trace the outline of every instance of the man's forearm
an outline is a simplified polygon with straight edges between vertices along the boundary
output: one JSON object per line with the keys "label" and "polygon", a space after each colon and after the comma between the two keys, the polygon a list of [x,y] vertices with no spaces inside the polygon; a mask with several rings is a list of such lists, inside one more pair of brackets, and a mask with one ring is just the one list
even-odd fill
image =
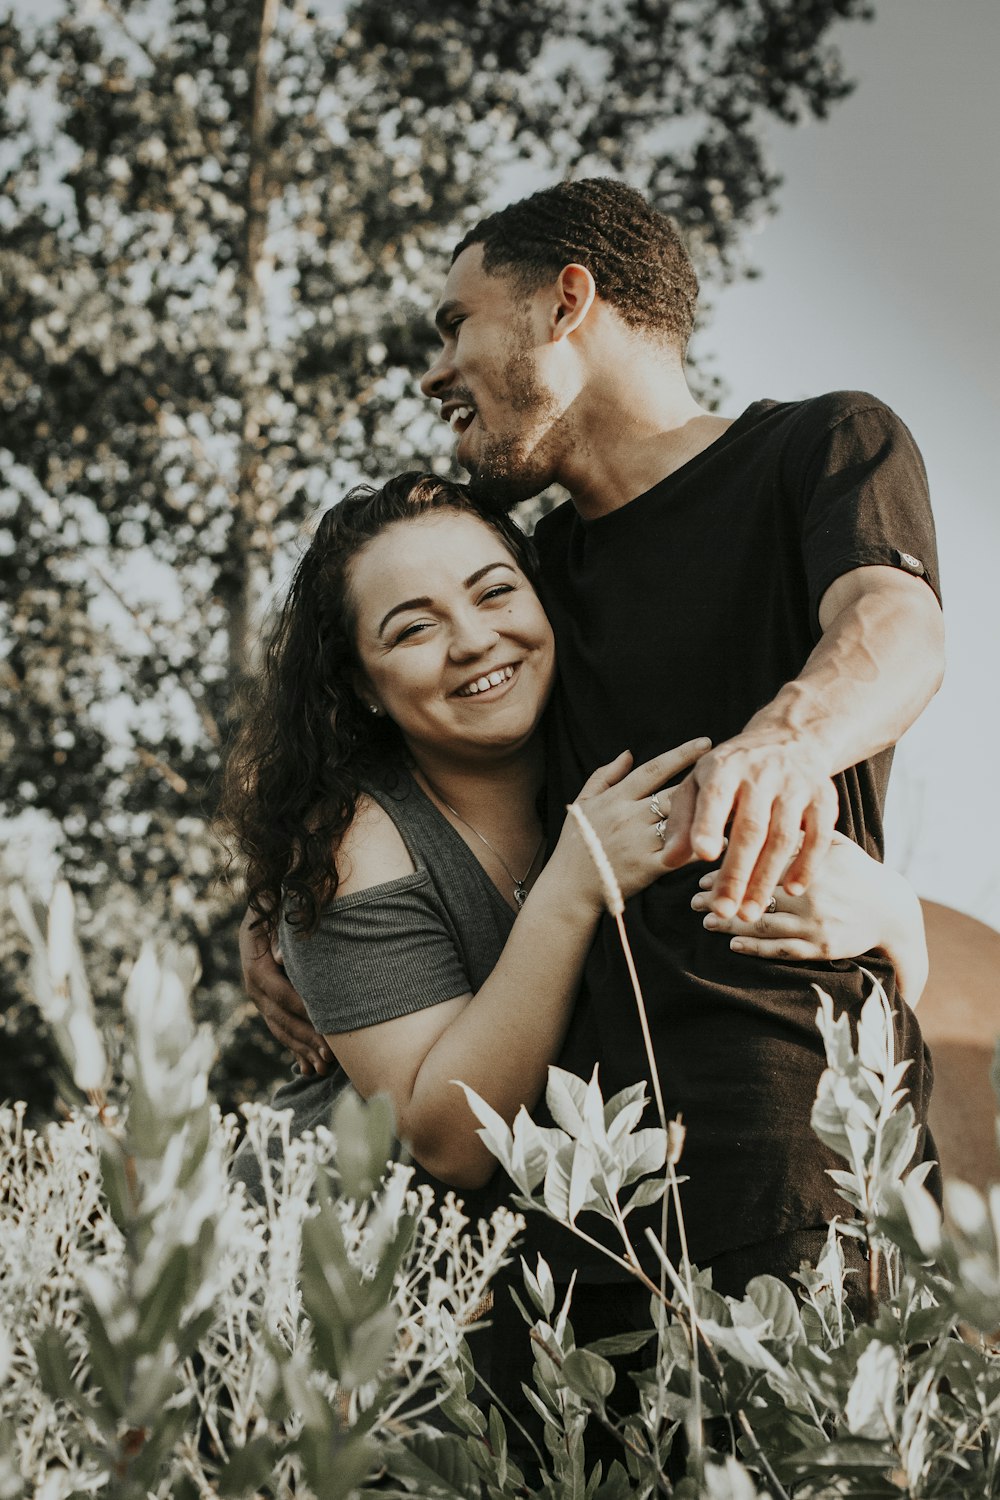
{"label": "man's forearm", "polygon": [[854,573],[829,589],[819,615],[825,631],[796,679],[784,686],[770,703],[753,716],[737,740],[798,747],[827,775],[832,775],[895,743],[923,710],[940,685],[944,669],[943,627],[940,609],[930,589],[921,582],[900,574],[900,586],[883,578],[881,587],[862,589]]}
{"label": "man's forearm", "polygon": [[829,843],[837,818],[837,795],[831,777],[894,743],[916,718],[939,686],[943,670],[943,630],[939,607],[931,590],[920,580],[887,567],[856,569],[837,579],[824,594],[818,613],[823,634],[799,673],[736,734],[706,755],[672,799],[671,826],[664,849],[665,864],[672,869],[693,858],[712,862],[726,850],[713,897],[714,913],[725,920],[738,912],[746,921],[756,921],[780,878],[793,896],[807,888]]}

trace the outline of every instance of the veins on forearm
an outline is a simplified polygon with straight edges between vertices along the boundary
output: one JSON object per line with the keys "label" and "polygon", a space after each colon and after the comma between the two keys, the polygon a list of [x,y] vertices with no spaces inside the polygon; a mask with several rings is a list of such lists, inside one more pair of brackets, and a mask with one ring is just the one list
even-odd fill
{"label": "veins on forearm", "polygon": [[799,745],[812,743],[830,775],[895,743],[923,709],[939,685],[938,652],[924,615],[896,597],[869,593],[849,604],[831,621],[797,678],[783,686],[775,698],[748,722],[744,735]]}

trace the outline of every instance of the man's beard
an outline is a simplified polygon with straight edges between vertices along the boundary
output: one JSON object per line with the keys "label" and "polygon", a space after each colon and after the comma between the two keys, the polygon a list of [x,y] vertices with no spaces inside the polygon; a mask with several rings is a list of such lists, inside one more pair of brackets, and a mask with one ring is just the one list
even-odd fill
{"label": "man's beard", "polygon": [[502,396],[511,412],[525,416],[529,434],[522,438],[506,435],[483,439],[478,459],[465,462],[470,476],[467,488],[471,496],[486,513],[502,514],[539,493],[554,481],[555,430],[561,413],[555,397],[538,382],[528,356],[522,348],[508,359],[503,371]]}

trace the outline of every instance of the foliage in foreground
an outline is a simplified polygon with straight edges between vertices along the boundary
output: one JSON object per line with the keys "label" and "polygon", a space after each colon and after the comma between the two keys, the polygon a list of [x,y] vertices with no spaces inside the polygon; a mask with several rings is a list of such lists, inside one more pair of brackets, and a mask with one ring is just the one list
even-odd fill
{"label": "foliage in foreground", "polygon": [[[1000,1323],[1000,1188],[985,1198],[959,1182],[945,1189],[950,1228],[910,1164],[917,1136],[883,994],[874,991],[854,1032],[823,995],[817,1016],[829,1061],[814,1108],[813,1127],[846,1163],[837,1178],[851,1215],[832,1230],[819,1265],[802,1269],[798,1294],[767,1275],[753,1279],[740,1300],[713,1293],[710,1275],[662,1257],[659,1281],[647,1277],[628,1232],[631,1208],[655,1202],[680,1215],[679,1124],[643,1125],[646,1101],[641,1085],[604,1101],[599,1086],[552,1068],[547,1097],[556,1126],[538,1128],[523,1110],[510,1128],[473,1094],[483,1136],[516,1184],[518,1206],[555,1217],[583,1236],[594,1213],[617,1226],[622,1268],[648,1285],[650,1332],[576,1347],[570,1294],[560,1305],[546,1264],[524,1268],[525,1302],[535,1362],[532,1402],[544,1425],[536,1473],[524,1474],[510,1455],[511,1422],[476,1388],[466,1330],[518,1227],[503,1210],[471,1240],[453,1201],[434,1208],[397,1164],[384,1171],[393,1129],[383,1102],[344,1101],[318,1140],[288,1140],[286,1119],[257,1110],[249,1126],[261,1156],[277,1132],[283,1160],[263,1209],[249,1207],[224,1179],[232,1131],[208,1102],[208,1042],[190,1025],[179,968],[143,956],[128,988],[130,1113],[119,1121],[100,1100],[105,1062],[72,938],[69,892],[60,891],[44,938],[22,903],[36,953],[34,979],[78,1090],[91,1099],[40,1135],[26,1130],[18,1107],[0,1113],[3,1224],[0,1248],[0,1497],[311,1496],[417,1495],[423,1500],[622,1500],[659,1494],[693,1500],[1000,1495],[1000,1369],[985,1339]],[[891,1295],[857,1322],[846,1305],[842,1235],[864,1237],[871,1266],[883,1266]],[[647,1353],[635,1415],[608,1356],[640,1351]],[[586,1462],[586,1436],[597,1427],[617,1433],[623,1457],[606,1472]]]}

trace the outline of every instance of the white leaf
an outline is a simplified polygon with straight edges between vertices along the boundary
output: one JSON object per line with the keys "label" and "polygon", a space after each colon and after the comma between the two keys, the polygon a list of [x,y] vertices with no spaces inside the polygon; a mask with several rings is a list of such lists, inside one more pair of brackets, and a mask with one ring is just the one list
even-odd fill
{"label": "white leaf", "polygon": [[569,1203],[570,1179],[567,1160],[562,1152],[549,1162],[543,1185],[543,1196],[546,1207],[551,1214],[561,1222],[566,1223],[569,1218]]}
{"label": "white leaf", "polygon": [[477,1133],[487,1148],[513,1177],[512,1146],[513,1142],[511,1130],[501,1116],[471,1088],[460,1080],[450,1080],[462,1089],[472,1112],[480,1122],[482,1127]]}
{"label": "white leaf", "polygon": [[561,1128],[578,1140],[585,1130],[583,1115],[586,1095],[586,1085],[575,1075],[553,1065],[549,1067],[546,1094],[546,1102],[553,1119]]}
{"label": "white leaf", "polygon": [[573,1157],[568,1198],[568,1215],[572,1224],[590,1195],[591,1182],[599,1171],[599,1163],[586,1144],[581,1142],[577,1144]]}
{"label": "white leaf", "polygon": [[68,1017],[67,1029],[72,1051],[72,1070],[75,1083],[84,1092],[93,1093],[103,1089],[107,1076],[107,1060],[102,1039],[91,1016],[78,1008]]}
{"label": "white leaf", "polygon": [[980,1239],[989,1228],[989,1218],[986,1203],[982,1196],[974,1187],[957,1179],[950,1179],[945,1183],[943,1192],[945,1212],[960,1233],[971,1239]]}
{"label": "white leaf", "polygon": [[873,1340],[860,1355],[845,1407],[845,1419],[848,1429],[854,1436],[876,1439],[890,1438],[896,1424],[896,1398],[899,1385],[899,1365],[897,1352],[892,1346]]}

